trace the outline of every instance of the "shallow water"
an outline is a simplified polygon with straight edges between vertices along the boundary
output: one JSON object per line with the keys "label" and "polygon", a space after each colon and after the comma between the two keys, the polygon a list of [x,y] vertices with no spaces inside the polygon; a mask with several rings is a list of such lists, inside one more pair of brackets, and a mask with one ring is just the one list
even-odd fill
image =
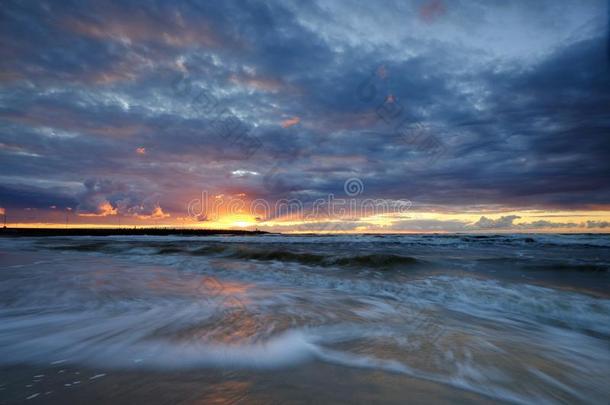
{"label": "shallow water", "polygon": [[414,402],[603,403],[609,398],[610,360],[610,238],[602,235],[391,236],[290,236],[263,235],[247,237],[137,237],[0,239],[0,402],[41,401],[129,402],[136,400],[157,403],[191,402],[252,403],[317,401],[332,402]]}

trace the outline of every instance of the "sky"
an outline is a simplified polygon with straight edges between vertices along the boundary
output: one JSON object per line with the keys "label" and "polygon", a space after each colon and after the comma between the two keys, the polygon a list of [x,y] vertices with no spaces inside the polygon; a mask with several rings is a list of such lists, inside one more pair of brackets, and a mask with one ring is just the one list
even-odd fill
{"label": "sky", "polygon": [[610,45],[608,33],[608,2],[600,0],[447,1],[443,0],[383,1],[32,1],[3,0],[0,12],[0,211],[9,226],[165,226],[257,229],[286,232],[610,232]]}

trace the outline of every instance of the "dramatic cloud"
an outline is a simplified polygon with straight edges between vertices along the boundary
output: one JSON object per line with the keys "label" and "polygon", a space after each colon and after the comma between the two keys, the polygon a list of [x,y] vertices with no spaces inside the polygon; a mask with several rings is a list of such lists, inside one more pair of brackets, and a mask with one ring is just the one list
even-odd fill
{"label": "dramatic cloud", "polygon": [[493,220],[488,218],[484,216],[480,218],[477,222],[473,224],[473,228],[488,229],[504,229],[513,227],[513,222],[521,217],[514,215],[507,216],[503,216],[498,219]]}
{"label": "dramatic cloud", "polygon": [[[188,1],[30,2],[7,0],[0,9],[0,204],[8,210],[70,208],[86,218],[127,216],[144,221],[187,217],[186,206],[203,191],[229,195],[244,194],[250,199],[298,198],[306,204],[330,194],[345,198],[344,181],[355,177],[364,184],[364,198],[410,199],[416,209],[448,211],[481,208],[478,221],[408,220],[385,225],[385,230],[423,230],[518,229],[516,216],[482,215],[490,209],[553,210],[608,210],[610,206],[610,118],[610,73],[607,36],[607,2],[600,0],[577,2],[551,0],[502,2],[425,0],[374,2],[320,1],[310,2]],[[530,229],[571,228],[574,221],[528,221]],[[605,229],[604,220],[577,223],[590,229]],[[380,226],[356,220],[353,229]]]}
{"label": "dramatic cloud", "polygon": [[103,217],[112,215],[116,215],[119,213],[118,212],[117,208],[113,207],[108,201],[104,201],[100,203],[98,207],[96,207],[95,212],[91,212],[79,213],[79,216],[86,216],[84,217],[93,216],[99,216]]}

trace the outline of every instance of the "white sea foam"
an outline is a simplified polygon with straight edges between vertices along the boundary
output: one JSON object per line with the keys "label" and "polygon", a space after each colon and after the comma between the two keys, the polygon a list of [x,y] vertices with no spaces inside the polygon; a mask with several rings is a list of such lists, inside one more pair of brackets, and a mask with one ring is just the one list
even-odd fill
{"label": "white sea foam", "polygon": [[[466,275],[426,274],[416,277],[403,277],[395,272],[372,272],[353,267],[348,270],[281,261],[263,261],[182,254],[151,254],[158,249],[138,246],[124,254],[48,250],[61,242],[20,241],[0,241],[0,247],[26,252],[17,257],[22,268],[0,267],[0,364],[28,363],[55,366],[86,364],[96,369],[152,369],[157,370],[223,367],[252,369],[294,367],[305,362],[320,361],[342,366],[401,373],[511,402],[553,402],[552,392],[571,401],[604,398],[610,393],[605,382],[610,355],[607,349],[610,336],[610,300],[567,290]],[[307,252],[302,243],[332,244],[324,253],[332,252],[336,243],[382,240],[399,243],[390,253],[406,254],[407,244],[426,238],[382,237],[281,237],[268,235],[255,243],[294,244],[290,251]],[[226,237],[188,238],[189,245],[198,240],[222,242]],[[444,238],[437,246],[453,243],[460,237]],[[229,237],[232,242],[249,243],[252,239]],[[216,283],[210,288],[201,283],[212,276]],[[82,243],[81,239],[72,238],[69,243]],[[109,238],[120,245],[122,238]],[[174,243],[181,238],[163,238]]]}

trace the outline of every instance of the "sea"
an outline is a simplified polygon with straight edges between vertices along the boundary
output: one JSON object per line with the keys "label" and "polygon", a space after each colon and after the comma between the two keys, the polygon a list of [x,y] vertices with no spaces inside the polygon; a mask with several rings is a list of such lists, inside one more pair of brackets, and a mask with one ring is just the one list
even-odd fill
{"label": "sea", "polygon": [[589,234],[373,235],[284,235],[262,234],[249,236],[143,236],[0,238],[0,404],[26,403],[201,404],[402,403],[440,404],[481,403],[552,404],[567,403],[608,404],[610,393],[610,236]]}

